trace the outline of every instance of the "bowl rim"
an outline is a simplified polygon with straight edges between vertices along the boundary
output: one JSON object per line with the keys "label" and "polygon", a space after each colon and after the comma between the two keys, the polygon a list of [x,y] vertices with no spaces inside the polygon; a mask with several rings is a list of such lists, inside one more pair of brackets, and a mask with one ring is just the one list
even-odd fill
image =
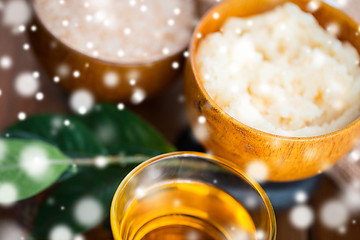
{"label": "bowl rim", "polygon": [[[108,65],[116,67],[137,67],[148,66],[156,64],[170,59],[175,58],[182,54],[189,47],[190,39],[178,50],[171,53],[167,55],[159,56],[143,62],[131,61],[128,62],[124,61],[115,62],[110,60],[95,57],[84,53],[70,46],[66,43],[60,38],[58,37],[51,31],[48,28],[44,23],[37,10],[35,6],[35,0],[26,0],[30,2],[30,6],[32,13],[32,18],[35,18],[42,28],[53,38],[58,42],[64,46],[68,51],[71,51],[82,57],[101,64]],[[190,32],[194,30],[195,26],[194,26]],[[195,15],[196,18],[196,12]]]}
{"label": "bowl rim", "polygon": [[145,161],[132,170],[122,181],[118,187],[115,193],[111,204],[110,217],[111,227],[113,235],[115,240],[122,240],[120,233],[118,224],[120,219],[118,217],[116,213],[117,206],[119,197],[121,197],[122,192],[129,182],[134,175],[151,164],[161,161],[164,161],[169,158],[182,157],[191,157],[202,158],[214,163],[233,172],[240,177],[252,188],[258,193],[262,200],[265,206],[269,223],[268,229],[269,233],[269,240],[276,240],[277,230],[275,213],[269,198],[263,189],[256,181],[251,178],[240,169],[232,162],[222,158],[204,153],[199,152],[187,151],[180,151],[178,152],[174,152],[168,153],[153,157]]}
{"label": "bowl rim", "polygon": [[[218,8],[224,8],[228,5],[230,5],[241,1],[235,0],[226,0],[228,1],[223,1],[209,9],[206,13],[200,20],[194,32],[190,42],[189,51],[189,58],[190,64],[195,81],[198,86],[206,99],[210,104],[213,107],[226,117],[227,120],[234,123],[244,129],[255,134],[277,139],[291,141],[319,141],[319,140],[332,138],[336,136],[344,134],[344,132],[352,131],[352,129],[360,125],[360,115],[351,122],[344,127],[333,132],[328,133],[315,136],[285,136],[267,132],[263,131],[247,125],[241,122],[234,117],[233,117],[219,106],[206,90],[200,79],[201,78],[197,68],[195,59],[196,57],[196,51],[199,47],[195,47],[196,42],[200,41],[197,35],[200,34],[202,39],[206,36],[202,36],[201,30],[207,25],[203,21],[211,18],[214,13],[217,13]],[[360,25],[356,23],[356,21],[338,9],[330,5],[323,1],[319,1],[320,6],[324,8],[330,9],[335,12],[342,17],[348,22],[360,29]],[[286,0],[276,5],[279,6],[287,2],[291,2],[297,5],[294,1]],[[311,0],[300,0],[306,2],[311,2]],[[311,14],[311,12],[306,12]]]}

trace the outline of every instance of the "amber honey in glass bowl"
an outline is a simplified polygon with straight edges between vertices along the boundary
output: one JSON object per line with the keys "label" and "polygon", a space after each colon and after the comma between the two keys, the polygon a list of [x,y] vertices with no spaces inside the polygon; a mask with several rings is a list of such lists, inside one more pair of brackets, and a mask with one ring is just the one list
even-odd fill
{"label": "amber honey in glass bowl", "polygon": [[145,162],[131,172],[120,185],[114,196],[111,209],[111,222],[113,234],[116,240],[149,240],[153,239],[186,240],[190,239],[209,240],[228,240],[232,239],[251,240],[259,239],[258,236],[265,240],[274,240],[276,233],[276,225],[274,213],[269,200],[259,185],[240,171],[235,169],[232,163],[216,157],[196,152],[178,152],[159,156]]}

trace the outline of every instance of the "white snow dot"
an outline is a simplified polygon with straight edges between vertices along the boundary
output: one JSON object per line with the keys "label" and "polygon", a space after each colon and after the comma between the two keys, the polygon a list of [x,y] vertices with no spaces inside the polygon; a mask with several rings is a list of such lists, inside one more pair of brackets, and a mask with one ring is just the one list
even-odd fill
{"label": "white snow dot", "polygon": [[124,31],[125,36],[126,35],[130,35],[131,33],[131,29],[129,28],[125,28]]}
{"label": "white snow dot", "polygon": [[347,208],[354,212],[359,212],[360,210],[360,190],[353,187],[348,187],[344,192],[342,196],[342,199],[345,204],[346,204]]}
{"label": "white snow dot", "polygon": [[139,187],[135,190],[136,197],[139,198],[143,198],[146,194],[146,192],[143,188]]}
{"label": "white snow dot", "polygon": [[36,97],[36,100],[41,101],[44,99],[44,94],[42,92],[38,92],[35,97]]}
{"label": "white snow dot", "polygon": [[27,43],[26,42],[23,46],[24,51],[25,50],[29,50],[30,49],[30,45]]}
{"label": "white snow dot", "polygon": [[62,77],[67,77],[70,73],[70,69],[68,65],[66,64],[62,64],[58,66],[57,71],[58,75],[60,75]]}
{"label": "white snow dot", "polygon": [[256,231],[256,238],[259,240],[264,240],[266,235],[264,231],[265,230],[260,229]]}
{"label": "white snow dot", "polygon": [[93,49],[94,45],[92,42],[88,42],[87,41],[86,46],[88,49]]}
{"label": "white snow dot", "polygon": [[154,179],[158,179],[162,178],[163,173],[163,169],[154,167],[150,167],[145,173],[146,173],[146,177],[144,177],[144,179],[148,179],[150,181]]}
{"label": "white snow dot", "polygon": [[360,180],[353,180],[351,184],[352,187],[359,190],[360,188]]}
{"label": "white snow dot", "polygon": [[253,20],[247,20],[247,26],[251,27],[251,25],[252,27],[254,23]]}
{"label": "white snow dot", "polygon": [[175,20],[173,19],[169,19],[168,22],[169,27],[170,26],[174,26],[175,24]]}
{"label": "white snow dot", "polygon": [[76,69],[73,73],[73,75],[75,78],[79,78],[80,76],[80,72],[77,70]]}
{"label": "white snow dot", "polygon": [[183,55],[185,58],[189,57],[189,52],[188,51],[184,51]]}
{"label": "white snow dot", "polygon": [[70,125],[70,121],[66,119],[65,121],[64,119],[64,124],[65,126],[69,126]]}
{"label": "white snow dot", "polygon": [[240,34],[242,33],[242,29],[240,28],[236,28],[235,30],[235,34],[239,35]]}
{"label": "white snow dot", "polygon": [[135,6],[136,4],[136,0],[130,0],[129,2],[130,6]]}
{"label": "white snow dot", "polygon": [[105,85],[110,88],[115,87],[117,84],[118,86],[119,81],[119,77],[117,73],[115,72],[109,71],[111,72],[107,72],[104,76],[103,80]]}
{"label": "white snow dot", "polygon": [[291,209],[290,214],[290,221],[294,227],[298,228],[299,229],[306,229],[310,227],[313,222],[314,218],[314,214],[310,207],[309,207],[305,205],[300,205]]}
{"label": "white snow dot", "polygon": [[73,239],[74,240],[85,240],[85,237],[82,235],[75,235]]}
{"label": "white snow dot", "polygon": [[146,97],[146,93],[143,89],[137,88],[136,88],[133,93],[130,100],[132,104],[136,104],[135,105],[139,104],[144,101]]}
{"label": "white snow dot", "polygon": [[206,118],[204,116],[200,116],[198,117],[198,121],[200,124],[204,124],[206,122]]}
{"label": "white snow dot", "polygon": [[40,74],[38,71],[34,71],[32,74],[33,77],[35,78],[39,78]]}
{"label": "white snow dot", "polygon": [[100,54],[99,53],[96,49],[94,52],[93,50],[93,56],[96,57]]}
{"label": "white snow dot", "polygon": [[51,197],[50,198],[49,197],[47,201],[46,201],[48,205],[52,205],[51,206],[55,204],[55,199]]}
{"label": "white snow dot", "polygon": [[244,202],[246,207],[250,209],[256,209],[256,208],[259,204],[257,197],[253,195],[250,195],[245,198],[245,202]]}
{"label": "white snow dot", "polygon": [[72,94],[70,97],[70,106],[73,111],[81,114],[85,114],[86,113],[93,107],[94,103],[94,98],[92,94],[88,91],[84,89],[80,89],[72,93]]}
{"label": "white snow dot", "polygon": [[344,225],[348,219],[349,217],[349,213],[347,208],[345,204],[338,200],[332,200],[327,202],[321,207],[320,212],[320,219],[323,225],[331,229],[336,229]]}
{"label": "white snow dot", "polygon": [[268,176],[268,168],[265,162],[255,160],[257,161],[255,161],[250,162],[248,165],[246,169],[246,173],[250,176],[254,178],[256,180],[260,182],[262,182],[266,180]]}
{"label": "white snow dot", "polygon": [[181,11],[179,8],[175,8],[174,11],[175,16],[176,15],[180,15]]}
{"label": "white snow dot", "polygon": [[178,62],[173,62],[172,65],[173,70],[174,69],[178,69],[180,65]]}
{"label": "white snow dot", "polygon": [[54,76],[53,81],[56,83],[58,83],[60,80],[61,79],[57,76]]}
{"label": "white snow dot", "polygon": [[328,24],[326,27],[327,32],[334,36],[337,36],[338,35],[340,30],[340,26],[336,23],[333,22],[333,23]]}
{"label": "white snow dot", "polygon": [[65,19],[65,20],[62,21],[62,25],[65,27],[69,26],[69,21]]}
{"label": "white snow dot", "polygon": [[15,185],[11,183],[6,183],[6,182],[4,183],[0,183],[0,205],[9,206],[13,204],[16,200],[18,196],[18,191]]}
{"label": "white snow dot", "polygon": [[7,69],[11,68],[12,64],[12,58],[9,56],[5,55],[1,57],[0,61],[0,65],[2,69]]}
{"label": "white snow dot", "polygon": [[197,232],[195,231],[190,231],[189,233],[188,231],[186,238],[184,239],[191,240],[199,240],[201,238]]}
{"label": "white snow dot", "polygon": [[107,18],[104,22],[104,26],[110,26],[111,25],[111,21],[108,19]]}
{"label": "white snow dot", "polygon": [[23,112],[19,112],[18,115],[18,119],[21,120],[21,121],[26,119],[26,114]]}
{"label": "white snow dot", "polygon": [[37,30],[37,26],[36,25],[32,25],[30,29],[31,29],[31,31],[35,32]]}
{"label": "white snow dot", "polygon": [[146,5],[142,5],[140,8],[140,9],[142,12],[146,12],[147,10],[147,6]]}
{"label": "white snow dot", "polygon": [[36,180],[37,180],[44,176],[47,172],[49,165],[49,159],[48,159],[46,151],[42,147],[34,145],[30,145],[22,149],[22,150],[20,154],[20,165],[25,172],[26,172],[28,176]]}
{"label": "white snow dot", "polygon": [[64,225],[58,225],[51,229],[49,236],[49,240],[72,240],[73,234],[71,230],[68,226]]}
{"label": "white snow dot", "polygon": [[345,226],[341,226],[338,230],[340,234],[345,234],[347,230]]}
{"label": "white snow dot", "polygon": [[305,203],[307,201],[308,197],[306,192],[302,191],[297,191],[299,192],[296,192],[294,197],[296,202],[299,203]]}
{"label": "white snow dot", "polygon": [[26,29],[27,28],[23,25],[20,25],[18,28],[18,29],[20,32],[24,32]]}
{"label": "white snow dot", "polygon": [[163,48],[162,51],[162,52],[164,55],[168,55],[170,52],[171,51],[167,48]]}
{"label": "white snow dot", "polygon": [[30,20],[31,16],[31,11],[29,6],[25,0],[12,0],[7,2],[4,9],[2,22],[7,26],[9,26],[13,27],[18,26],[22,24],[26,25],[26,23]]}
{"label": "white snow dot", "polygon": [[77,222],[81,225],[88,227],[90,227],[94,226],[99,223],[102,219],[103,213],[103,208],[99,201],[94,198],[89,197],[85,197],[87,198],[80,199],[76,204],[74,208],[74,217]]}
{"label": "white snow dot", "polygon": [[356,149],[352,150],[348,157],[348,160],[352,162],[356,162],[360,160],[360,149]]}
{"label": "white snow dot", "polygon": [[39,86],[39,81],[35,78],[33,77],[31,73],[27,72],[23,72],[25,73],[21,73],[16,77],[15,82],[15,89],[18,94],[24,97],[30,97],[34,95],[38,90]]}
{"label": "white snow dot", "polygon": [[136,80],[134,79],[130,79],[129,83],[132,87],[133,86],[136,84]]}
{"label": "white snow dot", "polygon": [[101,169],[106,167],[107,166],[109,161],[108,158],[101,156],[97,157],[96,157],[94,161],[95,161],[95,166]]}
{"label": "white snow dot", "polygon": [[318,0],[312,0],[314,1],[310,1],[307,5],[307,10],[311,12],[314,12],[318,10],[320,6],[320,4]]}
{"label": "white snow dot", "polygon": [[118,50],[117,54],[119,57],[123,57],[125,54],[123,50]]}
{"label": "white snow dot", "polygon": [[219,19],[219,13],[215,12],[214,14],[213,12],[213,18],[215,19]]}
{"label": "white snow dot", "polygon": [[117,106],[118,110],[124,110],[125,106],[124,103],[119,103]]}
{"label": "white snow dot", "polygon": [[202,38],[202,34],[201,33],[197,33],[197,35],[196,35],[198,39]]}
{"label": "white snow dot", "polygon": [[178,207],[181,205],[181,200],[179,199],[174,199],[173,202],[173,206]]}
{"label": "white snow dot", "polygon": [[193,131],[196,138],[201,141],[206,141],[209,137],[209,132],[206,126],[207,125],[201,124],[196,124],[194,127]]}
{"label": "white snow dot", "polygon": [[337,0],[336,2],[337,6],[341,8],[342,7],[346,6],[348,4],[348,0]]}
{"label": "white snow dot", "polygon": [[87,15],[85,18],[86,21],[88,22],[92,21],[93,18],[92,15]]}

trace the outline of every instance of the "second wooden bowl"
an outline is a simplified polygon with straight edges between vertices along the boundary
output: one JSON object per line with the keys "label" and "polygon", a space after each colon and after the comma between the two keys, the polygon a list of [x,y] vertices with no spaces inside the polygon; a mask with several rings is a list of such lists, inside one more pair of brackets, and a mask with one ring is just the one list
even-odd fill
{"label": "second wooden bowl", "polygon": [[[45,27],[38,15],[38,14],[33,6],[33,20],[32,25],[38,26],[35,32],[28,32],[32,47],[40,63],[51,78],[57,77],[60,85],[70,92],[80,89],[85,89],[91,92],[98,101],[110,101],[114,102],[123,101],[129,101],[136,90],[141,89],[146,94],[146,98],[154,96],[163,90],[179,75],[183,61],[183,51],[186,47],[177,52],[162,58],[138,63],[126,63],[105,61],[84,54],[70,47],[52,34],[50,30]],[[104,76],[109,72],[114,75],[119,79],[118,84],[109,87],[104,81]],[[178,63],[180,67],[174,68],[172,67],[174,62]],[[132,79],[136,81],[136,85],[130,83]],[[80,75],[73,74],[76,70]],[[33,0],[29,2],[33,5]]]}

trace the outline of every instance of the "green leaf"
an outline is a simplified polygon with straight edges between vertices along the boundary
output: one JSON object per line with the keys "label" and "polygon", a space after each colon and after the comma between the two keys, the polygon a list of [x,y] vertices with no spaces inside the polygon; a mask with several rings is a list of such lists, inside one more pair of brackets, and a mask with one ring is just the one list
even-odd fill
{"label": "green leaf", "polygon": [[77,117],[81,120],[92,130],[99,140],[107,149],[111,155],[126,154],[124,155],[143,154],[153,156],[158,155],[162,153],[171,152],[176,149],[171,145],[150,125],[130,111],[125,109],[120,111],[114,105],[106,104],[102,105],[98,105],[94,107],[92,112],[83,116]]}
{"label": "green leaf", "polygon": [[[63,154],[56,148],[48,144],[42,142],[25,140],[1,139],[0,140],[0,203],[4,203],[24,199],[44,190],[54,183],[69,167],[71,160]],[[4,189],[8,190],[6,195],[4,194],[5,190]],[[2,188],[4,192],[1,192]]]}
{"label": "green leaf", "polygon": [[44,114],[42,115],[38,115],[32,116],[23,121],[18,122],[5,131],[3,135],[12,138],[35,139],[44,141],[57,147],[64,153],[73,157],[84,157],[100,155],[105,155],[108,153],[106,149],[93,134],[90,129],[81,122],[73,117],[68,117],[60,115],[52,115]]}
{"label": "green leaf", "polygon": [[[1,135],[8,138],[23,139],[24,142],[34,139],[49,143],[57,147],[66,155],[73,157],[79,168],[70,167],[71,171],[63,171],[62,177],[51,195],[47,198],[46,203],[42,206],[36,219],[33,235],[38,238],[46,239],[52,228],[59,224],[66,224],[76,233],[85,231],[92,227],[95,223],[86,226],[74,218],[75,206],[83,199],[95,199],[100,204],[104,214],[99,218],[99,222],[104,219],[109,212],[112,198],[117,187],[123,178],[135,167],[144,160],[158,154],[174,151],[174,147],[170,144],[150,125],[128,110],[118,110],[115,105],[104,104],[95,106],[91,112],[85,115],[68,116],[44,114],[30,117],[23,121],[15,124]],[[127,166],[113,164],[104,169],[94,167],[94,159],[98,156],[108,156],[115,158],[127,159]],[[132,156],[143,155],[141,159]],[[57,178],[62,174],[58,174]]]}
{"label": "green leaf", "polygon": [[[108,216],[112,199],[117,188],[123,178],[135,167],[140,163],[134,162],[125,166],[110,165],[104,169],[100,169],[93,167],[80,167],[77,175],[59,184],[49,197],[46,203],[42,205],[38,214],[32,234],[36,239],[48,239],[50,231],[59,224],[64,224],[68,227],[75,233],[80,233],[85,231],[102,222],[104,218]],[[102,212],[101,216],[96,220],[92,222],[91,220],[98,208],[94,209],[88,209],[89,213],[88,220],[93,223],[89,224],[82,224],[83,222],[76,217],[76,213],[79,209],[82,202],[84,209],[85,202],[89,200],[98,204]]]}

